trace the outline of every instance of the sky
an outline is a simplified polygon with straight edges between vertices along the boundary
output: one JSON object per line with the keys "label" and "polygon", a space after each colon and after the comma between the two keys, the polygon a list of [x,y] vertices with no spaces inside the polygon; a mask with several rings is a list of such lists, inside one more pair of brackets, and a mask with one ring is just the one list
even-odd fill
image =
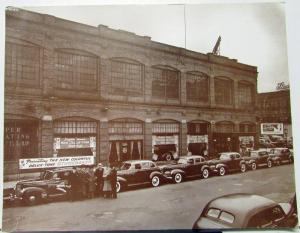
{"label": "sky", "polygon": [[[136,33],[138,35],[149,36],[155,41],[184,48],[186,43],[187,49],[206,54],[206,53],[211,52],[218,37],[220,35],[222,39],[220,50],[222,56],[237,59],[242,63],[257,66],[258,70],[258,92],[266,92],[276,90],[277,83],[284,82],[289,84],[288,75],[287,50],[285,20],[285,4],[281,3],[254,3],[250,4],[185,4],[185,21],[184,18],[184,5],[169,5],[165,4],[155,5],[139,5],[63,6],[22,7],[23,9],[53,15],[57,17],[94,26],[101,24],[106,25],[114,29],[120,29]],[[186,30],[186,42],[185,39],[185,28]]]}

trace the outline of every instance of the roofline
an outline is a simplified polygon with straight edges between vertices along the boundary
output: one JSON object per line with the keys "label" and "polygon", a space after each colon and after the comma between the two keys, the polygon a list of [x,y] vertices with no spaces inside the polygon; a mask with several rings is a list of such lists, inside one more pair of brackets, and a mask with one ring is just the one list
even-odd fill
{"label": "roofline", "polygon": [[[258,71],[257,70],[257,66],[253,66],[237,62],[237,59],[231,59],[227,57],[223,56],[218,56],[211,53],[204,54],[199,52],[194,51],[175,46],[162,43],[151,40],[151,37],[147,36],[141,36],[134,33],[123,30],[113,29],[108,27],[101,24],[97,27],[61,18],[46,14],[43,14],[18,8],[14,11],[6,11],[6,16],[18,18],[27,21],[34,22],[38,24],[48,24],[49,27],[53,26],[62,28],[65,30],[69,30],[101,37],[119,41],[124,43],[128,43],[135,46],[140,47],[145,47],[152,50],[156,50],[177,55],[179,54],[183,57],[190,58],[197,60],[201,60],[203,62],[227,67],[229,68],[241,70],[248,73],[254,74],[254,76],[249,76],[252,78],[257,78]],[[77,25],[81,28],[73,28],[59,23],[64,23]],[[225,61],[228,64],[224,64]]]}

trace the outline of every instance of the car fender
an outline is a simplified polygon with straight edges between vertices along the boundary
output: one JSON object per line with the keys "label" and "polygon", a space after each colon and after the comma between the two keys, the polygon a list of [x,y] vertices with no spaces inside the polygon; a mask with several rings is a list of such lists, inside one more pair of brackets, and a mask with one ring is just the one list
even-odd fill
{"label": "car fender", "polygon": [[125,178],[118,176],[117,177],[117,181],[121,183],[127,184],[127,180]]}
{"label": "car fender", "polygon": [[185,175],[185,171],[184,171],[180,169],[173,169],[175,170],[171,170],[171,174],[172,176],[177,173],[179,173],[183,175]]}
{"label": "car fender", "polygon": [[161,173],[157,171],[153,171],[150,175],[150,181],[155,175],[161,178],[162,177],[163,177],[162,173]]}
{"label": "car fender", "polygon": [[206,169],[210,170],[210,167],[208,165],[204,165],[201,167],[201,171],[202,173],[204,169]]}
{"label": "car fender", "polygon": [[220,167],[224,167],[227,171],[228,167],[226,164],[220,163],[216,165],[216,168],[219,169]]}
{"label": "car fender", "polygon": [[24,188],[22,191],[23,196],[24,196],[31,193],[36,193],[41,194],[41,196],[42,198],[48,195],[47,194],[47,193],[45,189],[38,187],[26,187],[28,188]]}
{"label": "car fender", "polygon": [[243,160],[241,161],[240,161],[239,165],[241,166],[243,164],[247,165],[245,164],[247,163]]}

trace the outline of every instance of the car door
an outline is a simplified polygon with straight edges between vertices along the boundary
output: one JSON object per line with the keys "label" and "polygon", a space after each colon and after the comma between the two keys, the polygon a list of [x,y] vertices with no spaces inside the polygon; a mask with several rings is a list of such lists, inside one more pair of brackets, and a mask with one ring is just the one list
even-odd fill
{"label": "car door", "polygon": [[131,164],[130,168],[129,169],[125,171],[123,176],[127,181],[129,185],[132,184],[134,184],[138,182],[138,178],[137,173],[138,169],[136,169],[136,164]]}
{"label": "car door", "polygon": [[48,188],[47,192],[50,197],[53,196],[65,195],[66,193],[67,180],[66,177],[68,177],[68,171],[61,171],[59,172],[55,172],[53,175],[52,179],[48,181]]}
{"label": "car door", "polygon": [[141,169],[139,173],[140,177],[140,182],[143,183],[148,182],[150,181],[149,177],[150,179],[150,175],[152,171],[150,167],[150,164],[147,160],[146,162],[142,162],[141,165]]}
{"label": "car door", "polygon": [[234,158],[233,160],[234,162],[232,164],[233,168],[232,166],[232,170],[239,170],[240,168],[240,163],[242,159],[240,154],[236,153],[233,154]]}
{"label": "car door", "polygon": [[199,158],[195,158],[193,159],[194,163],[193,163],[191,171],[192,175],[193,176],[200,175],[201,173],[201,164],[202,162],[200,156]]}

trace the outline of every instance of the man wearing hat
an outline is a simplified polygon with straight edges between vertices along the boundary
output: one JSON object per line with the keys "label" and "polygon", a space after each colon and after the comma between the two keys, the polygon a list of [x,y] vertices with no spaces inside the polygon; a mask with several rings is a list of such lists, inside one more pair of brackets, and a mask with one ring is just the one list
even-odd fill
{"label": "man wearing hat", "polygon": [[102,196],[103,192],[103,184],[104,182],[103,177],[104,169],[102,164],[100,163],[99,163],[96,168],[95,172],[96,182],[96,186],[95,195],[98,196]]}

